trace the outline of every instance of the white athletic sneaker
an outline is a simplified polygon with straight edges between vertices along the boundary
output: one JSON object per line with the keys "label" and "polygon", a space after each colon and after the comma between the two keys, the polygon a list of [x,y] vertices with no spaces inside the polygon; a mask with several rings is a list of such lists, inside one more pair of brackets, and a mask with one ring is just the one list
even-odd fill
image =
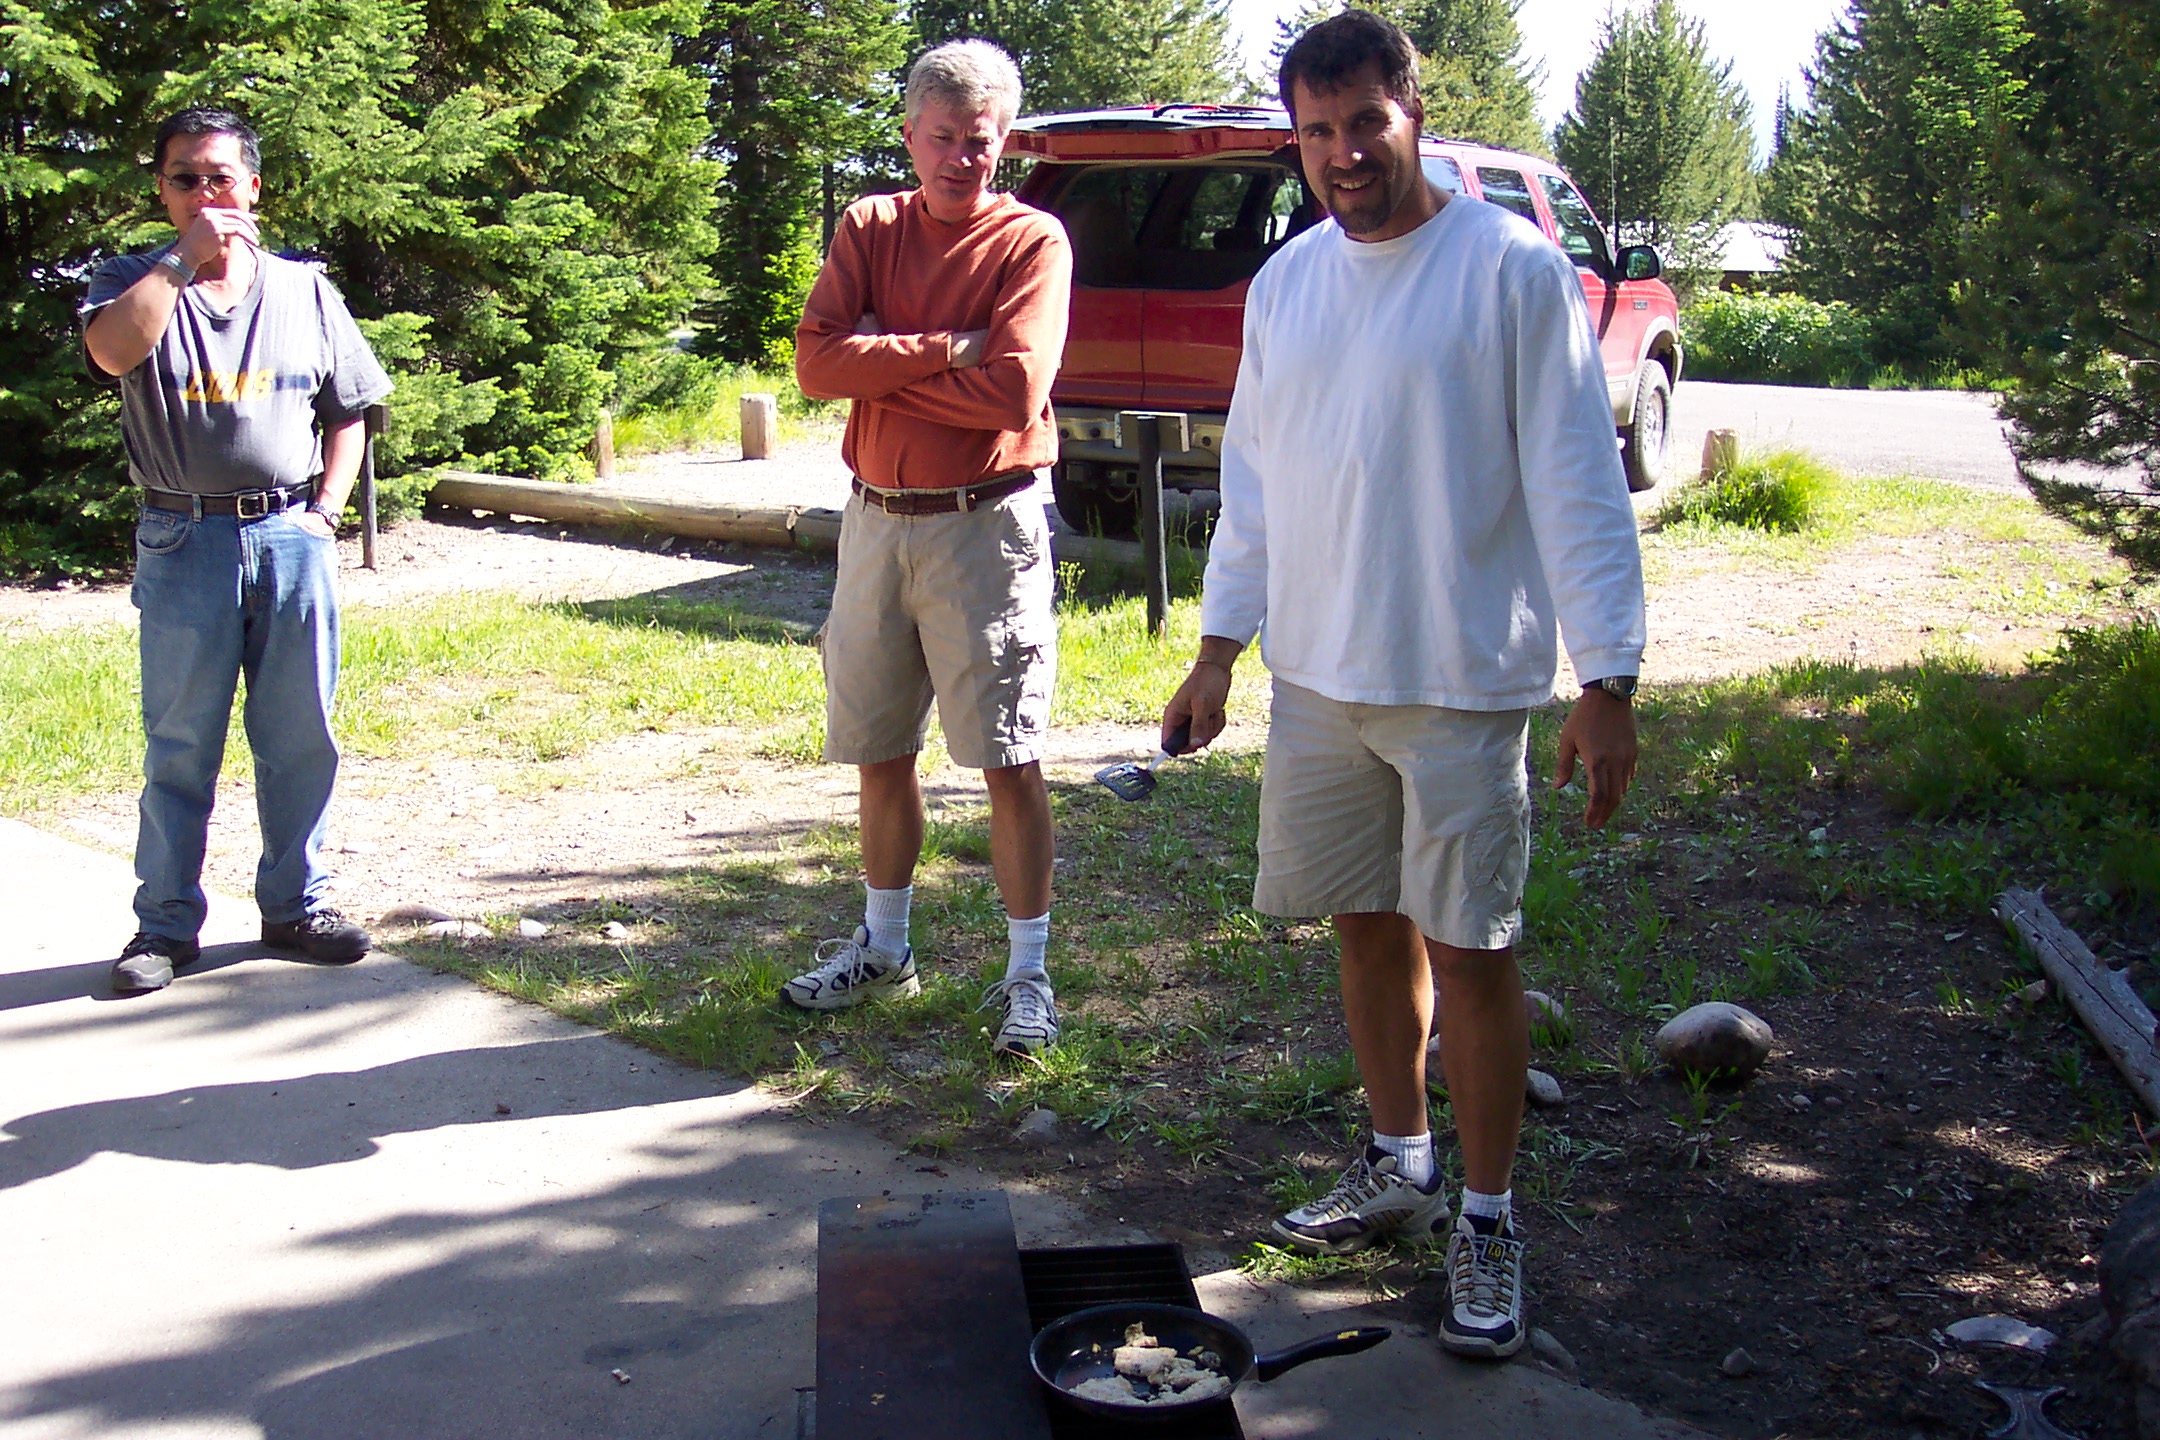
{"label": "white athletic sneaker", "polygon": [[824,941],[815,953],[815,968],[784,983],[781,993],[789,1002],[803,1009],[826,1011],[849,1008],[867,1000],[891,995],[914,996],[921,992],[911,946],[897,959],[871,945],[868,928],[859,925],[851,938]]}
{"label": "white athletic sneaker", "polygon": [[1280,1217],[1272,1226],[1273,1235],[1296,1249],[1313,1254],[1344,1255],[1360,1251],[1386,1236],[1400,1234],[1412,1240],[1425,1240],[1444,1227],[1450,1211],[1437,1167],[1427,1189],[1415,1186],[1397,1173],[1397,1156],[1370,1145],[1325,1195]]}
{"label": "white athletic sneaker", "polygon": [[1452,1353],[1478,1358],[1503,1359],[1520,1351],[1526,1338],[1521,1275],[1523,1243],[1511,1223],[1465,1215],[1458,1217],[1450,1235],[1446,1266],[1450,1295],[1440,1323],[1440,1344]]}
{"label": "white athletic sneaker", "polygon": [[1046,976],[1039,974],[1024,974],[997,982],[987,989],[979,1010],[1002,1004],[1002,1020],[993,1048],[998,1054],[1033,1055],[1055,1043],[1059,1030],[1053,990]]}

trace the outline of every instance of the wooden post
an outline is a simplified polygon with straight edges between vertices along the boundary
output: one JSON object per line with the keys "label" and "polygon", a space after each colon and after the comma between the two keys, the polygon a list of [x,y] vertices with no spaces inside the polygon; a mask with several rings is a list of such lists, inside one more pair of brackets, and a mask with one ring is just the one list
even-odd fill
{"label": "wooden post", "polygon": [[741,397],[740,412],[741,453],[744,460],[770,458],[777,440],[777,403],[775,395],[763,393],[746,393]]}
{"label": "wooden post", "polygon": [[594,444],[594,453],[597,479],[602,482],[613,481],[615,474],[615,453],[611,411],[603,407],[599,413]]}
{"label": "wooden post", "polygon": [[386,409],[381,403],[367,407],[363,415],[363,449],[360,480],[360,491],[362,518],[363,568],[375,571],[378,528],[374,443],[375,437],[382,433],[386,420]]}
{"label": "wooden post", "polygon": [[1736,430],[1720,429],[1706,432],[1701,460],[1700,479],[1710,481],[1734,468],[1738,460],[1738,438]]}
{"label": "wooden post", "polygon": [[1166,447],[1182,452],[1190,449],[1190,418],[1182,412],[1122,412],[1117,419],[1116,445],[1120,448],[1137,447],[1141,512],[1139,525],[1149,633],[1159,640],[1166,632],[1168,602],[1165,530],[1163,512],[1163,453]]}
{"label": "wooden post", "polygon": [[2160,1115],[2160,1051],[2156,1051],[2155,1019],[2122,972],[2102,967],[2088,947],[2051,912],[2037,891],[2006,890],[1997,900],[1996,913],[2034,953],[2050,981],[2109,1056],[2148,1114]]}

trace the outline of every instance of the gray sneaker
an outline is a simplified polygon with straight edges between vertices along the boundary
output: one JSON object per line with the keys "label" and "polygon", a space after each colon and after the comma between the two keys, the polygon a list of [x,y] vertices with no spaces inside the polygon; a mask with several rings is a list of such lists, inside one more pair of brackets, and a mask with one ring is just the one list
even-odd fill
{"label": "gray sneaker", "polygon": [[1445,1268],[1450,1292],[1439,1328],[1440,1344],[1450,1352],[1474,1358],[1504,1359],[1520,1351],[1526,1338],[1521,1272],[1523,1245],[1512,1222],[1460,1215],[1451,1231]]}
{"label": "gray sneaker", "polygon": [[789,1003],[808,1010],[827,1011],[850,1008],[867,1000],[892,995],[913,997],[921,992],[911,946],[896,958],[873,946],[866,926],[858,926],[852,937],[822,942],[814,956],[814,968],[783,983],[782,994]]}
{"label": "gray sneaker", "polygon": [[1001,1023],[993,1048],[996,1053],[1032,1057],[1056,1042],[1060,1030],[1052,987],[1046,975],[1029,973],[999,981],[988,988],[978,1010],[1001,1006]]}
{"label": "gray sneaker", "polygon": [[200,955],[199,944],[140,931],[131,939],[113,965],[110,978],[113,991],[119,994],[140,993],[164,988],[172,982],[174,969],[194,962]]}
{"label": "gray sneaker", "polygon": [[1272,1226],[1273,1235],[1293,1248],[1311,1254],[1344,1255],[1363,1250],[1382,1238],[1399,1234],[1415,1241],[1427,1240],[1445,1225],[1450,1212],[1438,1168],[1426,1187],[1417,1187],[1399,1174],[1396,1156],[1370,1145],[1325,1195],[1280,1217]]}

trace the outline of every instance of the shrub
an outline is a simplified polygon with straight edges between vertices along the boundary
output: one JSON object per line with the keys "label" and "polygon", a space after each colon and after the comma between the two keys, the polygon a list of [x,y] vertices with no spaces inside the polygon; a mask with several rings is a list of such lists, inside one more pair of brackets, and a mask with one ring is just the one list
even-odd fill
{"label": "shrub", "polygon": [[1840,386],[1866,382],[1874,371],[1870,355],[1872,328],[1869,319],[1842,302],[1819,303],[1796,295],[1712,291],[1691,302],[1682,320],[1687,341],[1689,373],[1696,378]]}
{"label": "shrub", "polygon": [[1798,451],[1779,451],[1764,455],[1747,455],[1728,470],[1686,486],[1655,515],[1654,523],[1660,527],[1688,523],[1734,526],[1774,533],[1796,533],[1812,523],[1822,496],[1833,480],[1831,472],[1817,461]]}

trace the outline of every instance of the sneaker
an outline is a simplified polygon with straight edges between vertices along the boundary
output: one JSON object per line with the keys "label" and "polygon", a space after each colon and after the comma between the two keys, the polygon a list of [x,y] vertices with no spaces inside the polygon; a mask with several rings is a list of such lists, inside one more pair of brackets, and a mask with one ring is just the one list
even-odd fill
{"label": "sneaker", "polygon": [[275,949],[297,951],[314,961],[340,964],[358,961],[372,949],[372,938],[363,928],[347,920],[333,907],[324,906],[308,913],[302,920],[290,922],[263,921],[261,932],[262,944]]}
{"label": "sneaker", "polygon": [[194,962],[201,955],[198,943],[191,940],[184,941],[140,931],[127,944],[112,967],[111,984],[115,993],[137,993],[162,989],[171,983],[175,969]]}
{"label": "sneaker", "polygon": [[1449,1210],[1438,1168],[1425,1188],[1413,1184],[1398,1173],[1398,1158],[1376,1146],[1368,1146],[1325,1195],[1280,1217],[1272,1226],[1272,1234],[1295,1249],[1311,1254],[1344,1255],[1363,1250],[1381,1238],[1398,1234],[1416,1241],[1427,1240],[1446,1224]]}
{"label": "sneaker", "polygon": [[1002,1018],[993,1049],[997,1053],[1032,1057],[1057,1041],[1059,1026],[1052,987],[1046,975],[1030,973],[1004,979],[987,988],[979,1010],[1002,1004]]}
{"label": "sneaker", "polygon": [[910,946],[896,959],[871,944],[868,928],[859,925],[851,938],[824,941],[815,953],[816,967],[785,982],[781,989],[784,999],[802,1009],[827,1011],[847,1008],[889,994],[911,997],[919,994],[921,988]]}
{"label": "sneaker", "polygon": [[1470,1357],[1502,1359],[1521,1350],[1528,1332],[1524,1323],[1521,1274],[1523,1245],[1511,1221],[1464,1215],[1458,1217],[1450,1236],[1445,1268],[1449,1285],[1449,1300],[1440,1322],[1440,1344],[1450,1352]]}

